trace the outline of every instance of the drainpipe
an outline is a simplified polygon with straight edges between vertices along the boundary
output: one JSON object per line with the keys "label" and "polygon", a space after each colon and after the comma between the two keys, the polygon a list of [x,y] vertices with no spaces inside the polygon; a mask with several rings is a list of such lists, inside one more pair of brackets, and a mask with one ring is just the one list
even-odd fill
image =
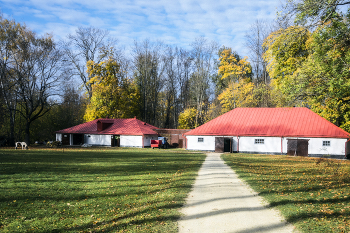
{"label": "drainpipe", "polygon": [[281,137],[281,155],[283,155],[283,137]]}
{"label": "drainpipe", "polygon": [[237,154],[239,151],[239,136],[237,136]]}

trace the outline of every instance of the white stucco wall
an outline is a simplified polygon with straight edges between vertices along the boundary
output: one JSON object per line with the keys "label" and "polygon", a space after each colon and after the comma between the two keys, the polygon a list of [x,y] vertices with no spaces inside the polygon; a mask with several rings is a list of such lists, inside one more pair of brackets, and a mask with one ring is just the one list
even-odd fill
{"label": "white stucco wall", "polygon": [[98,146],[111,146],[111,135],[99,135],[89,134],[85,134],[84,137],[84,143],[87,144]]}
{"label": "white stucco wall", "polygon": [[120,138],[120,147],[142,147],[143,145],[143,136],[137,136],[121,135]]}
{"label": "white stucco wall", "polygon": [[62,134],[56,134],[56,141],[58,141],[62,142]]}
{"label": "white stucco wall", "polygon": [[[187,142],[187,149],[190,150],[198,150],[211,151],[215,151],[215,136],[186,136]],[[203,138],[203,142],[198,142],[198,138]]]}
{"label": "white stucco wall", "polygon": [[[239,151],[244,152],[248,152],[267,153],[281,153],[281,138],[279,137],[239,137]],[[255,144],[255,139],[262,139],[264,140],[264,144]]]}
{"label": "white stucco wall", "polygon": [[[288,139],[298,139],[296,138],[288,137],[289,138],[273,137],[245,137],[241,136],[237,140],[237,136],[224,136],[230,138],[231,137],[233,143],[232,147],[233,151],[237,151],[237,144],[240,152],[264,153],[287,154],[287,145]],[[348,139],[330,138],[298,138],[299,139],[309,139],[308,152],[309,155],[345,155],[345,144]],[[186,136],[187,140],[187,149],[192,150],[215,151],[215,136]],[[264,144],[255,144],[255,139],[264,139]],[[330,141],[330,146],[323,146],[323,141]],[[203,138],[203,142],[198,142],[198,138]]]}
{"label": "white stucco wall", "polygon": [[147,147],[151,146],[151,140],[158,140],[158,136],[156,135],[147,135],[143,137],[143,142],[145,147]]}
{"label": "white stucco wall", "polygon": [[[347,141],[347,139],[337,138],[297,138],[300,139],[307,139],[309,140],[308,151],[309,155],[345,155],[345,144]],[[288,139],[298,139],[289,137],[287,138],[283,138],[283,153],[287,153],[287,143]],[[323,141],[330,141],[330,146],[323,146]]]}

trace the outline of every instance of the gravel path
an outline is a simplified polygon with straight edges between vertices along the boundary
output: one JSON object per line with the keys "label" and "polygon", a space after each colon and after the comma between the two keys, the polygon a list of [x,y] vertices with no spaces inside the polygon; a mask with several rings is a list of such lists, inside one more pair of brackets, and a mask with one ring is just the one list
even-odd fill
{"label": "gravel path", "polygon": [[266,207],[262,198],[257,195],[251,188],[242,181],[230,167],[225,164],[218,153],[208,153],[205,161],[199,171],[199,173],[192,190],[187,198],[186,204],[181,212],[185,215],[179,220],[179,233],[190,232],[207,233],[236,232],[241,233],[264,232],[295,232],[292,225],[286,223],[276,210]]}

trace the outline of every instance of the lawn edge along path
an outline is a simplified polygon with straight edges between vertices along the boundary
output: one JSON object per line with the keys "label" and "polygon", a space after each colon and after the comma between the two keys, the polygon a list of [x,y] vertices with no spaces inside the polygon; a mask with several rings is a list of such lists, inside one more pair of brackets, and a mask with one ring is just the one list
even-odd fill
{"label": "lawn edge along path", "polygon": [[287,224],[280,215],[279,211],[267,207],[263,203],[263,199],[256,194],[245,182],[238,178],[237,174],[228,166],[224,162],[220,157],[220,153],[207,153],[207,158],[200,169],[193,188],[186,201],[186,204],[182,210],[183,216],[179,221],[179,233],[192,232],[238,232],[242,233],[255,232],[293,232],[294,228],[291,224]]}
{"label": "lawn edge along path", "polygon": [[300,232],[350,232],[350,161],[344,160],[278,155],[246,154],[236,153],[234,154],[223,154],[222,157],[228,165],[234,169],[241,179],[245,180],[257,193],[270,203],[271,207],[278,208],[287,221],[293,224]]}

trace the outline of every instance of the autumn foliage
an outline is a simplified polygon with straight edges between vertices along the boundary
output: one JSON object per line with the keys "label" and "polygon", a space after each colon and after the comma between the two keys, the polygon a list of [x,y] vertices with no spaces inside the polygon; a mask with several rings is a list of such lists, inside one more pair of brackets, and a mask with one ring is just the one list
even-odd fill
{"label": "autumn foliage", "polygon": [[336,161],[325,158],[313,158],[293,157],[278,155],[259,155],[237,154],[226,154],[222,156],[228,165],[229,165],[256,191],[268,201],[270,206],[278,208],[287,220],[303,232],[350,232],[350,180],[348,175],[350,170],[350,163],[347,161]]}

